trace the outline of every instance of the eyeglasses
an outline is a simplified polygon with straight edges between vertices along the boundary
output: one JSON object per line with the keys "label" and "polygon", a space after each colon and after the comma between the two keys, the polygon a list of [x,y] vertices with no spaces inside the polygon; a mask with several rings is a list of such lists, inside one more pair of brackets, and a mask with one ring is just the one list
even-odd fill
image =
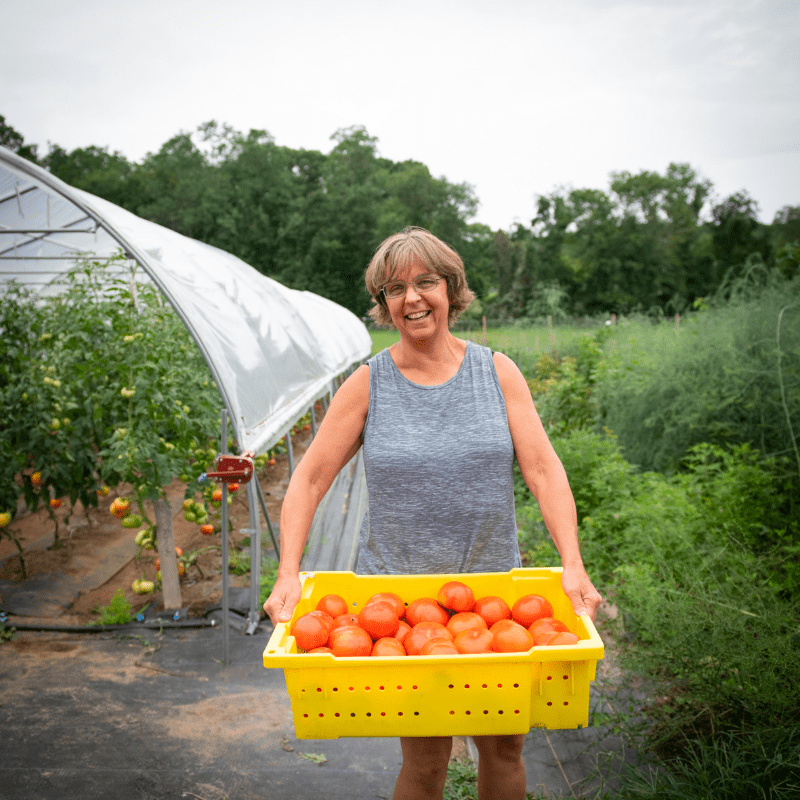
{"label": "eyeglasses", "polygon": [[393,281],[387,284],[381,290],[386,298],[391,299],[396,299],[405,295],[409,285],[413,285],[416,292],[421,293],[426,293],[434,290],[442,278],[441,276],[427,274],[416,277],[412,282]]}

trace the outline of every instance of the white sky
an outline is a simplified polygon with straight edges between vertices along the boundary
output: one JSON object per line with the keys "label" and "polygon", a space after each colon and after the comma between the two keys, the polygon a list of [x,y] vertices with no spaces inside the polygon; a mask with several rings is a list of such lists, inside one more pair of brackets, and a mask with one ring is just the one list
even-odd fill
{"label": "white sky", "polygon": [[44,154],[50,141],[68,149],[91,145],[105,146],[137,161],[176,134],[215,118],[245,133],[252,128],[267,130],[280,145],[330,152],[335,130],[361,124],[378,140],[379,154],[394,161],[411,159],[425,163],[435,177],[472,184],[481,203],[476,220],[505,230],[517,220],[528,225],[535,212],[535,196],[563,187],[608,189],[610,172],[651,170],[663,173],[670,162],[687,162],[714,184],[716,201],[744,188],[758,203],[765,223],[784,205],[800,205],[800,4],[795,0],[408,0],[275,0],[211,2],[204,0],[0,0],[0,115]]}

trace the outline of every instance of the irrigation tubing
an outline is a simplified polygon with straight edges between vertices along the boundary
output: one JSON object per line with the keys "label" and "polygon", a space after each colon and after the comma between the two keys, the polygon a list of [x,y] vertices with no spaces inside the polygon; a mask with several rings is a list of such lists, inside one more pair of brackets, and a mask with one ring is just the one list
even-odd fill
{"label": "irrigation tubing", "polygon": [[34,623],[15,623],[12,617],[7,617],[2,621],[6,629],[14,629],[18,631],[84,633],[100,633],[110,631],[145,629],[149,630],[212,627],[218,627],[219,625],[216,620],[199,619],[189,620],[149,620],[134,623],[103,625],[53,625]]}

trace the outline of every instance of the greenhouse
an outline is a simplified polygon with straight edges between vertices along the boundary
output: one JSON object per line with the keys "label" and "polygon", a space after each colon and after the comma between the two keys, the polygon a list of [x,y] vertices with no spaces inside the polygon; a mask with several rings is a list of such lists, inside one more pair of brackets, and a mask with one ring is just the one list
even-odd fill
{"label": "greenhouse", "polygon": [[[98,197],[69,186],[36,165],[0,147],[0,285],[15,281],[43,295],[58,291],[54,282],[82,259],[108,260],[121,270],[136,273],[136,281],[151,281],[179,316],[204,357],[220,391],[223,424],[229,424],[240,451],[264,452],[283,439],[293,424],[336,389],[336,382],[370,356],[372,344],[364,324],[351,311],[315,294],[290,289],[261,274],[233,255],[145,220]],[[321,503],[318,524],[326,534],[310,542],[309,557],[325,560],[328,568],[346,568],[353,557],[352,535],[365,502],[357,500],[363,485],[363,469],[358,455],[340,476],[346,488],[334,484],[330,493],[350,496],[344,522],[337,506],[333,521],[324,519],[329,503]],[[252,527],[260,529],[255,481],[247,485]],[[254,587],[251,618],[257,614],[258,580],[250,578]],[[253,564],[260,564],[260,555],[254,552]]]}

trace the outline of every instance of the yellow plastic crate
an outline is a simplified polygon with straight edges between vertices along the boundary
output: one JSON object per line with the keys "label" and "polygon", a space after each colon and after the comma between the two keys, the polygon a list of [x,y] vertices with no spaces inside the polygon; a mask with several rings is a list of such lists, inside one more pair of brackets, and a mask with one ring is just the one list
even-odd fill
{"label": "yellow plastic crate", "polygon": [[[588,615],[576,616],[560,585],[561,568],[516,569],[506,573],[473,573],[454,575],[360,576],[350,572],[301,572],[302,596],[290,623],[278,623],[262,656],[265,668],[284,668],[297,739],[316,738],[474,735],[526,733],[532,727],[559,729],[585,727],[588,723],[589,685],[594,678],[597,660],[603,658],[604,645]],[[571,646],[538,646],[525,653],[501,653],[449,656],[365,657],[337,658],[328,653],[310,655],[299,651],[290,630],[297,617],[314,609],[321,597],[332,592],[343,596],[357,613],[374,593],[389,591],[397,593],[408,603],[421,596],[434,597],[446,580],[461,580],[470,586],[477,597],[497,594],[510,605],[528,593],[540,593],[552,603],[555,614],[582,640]]]}

